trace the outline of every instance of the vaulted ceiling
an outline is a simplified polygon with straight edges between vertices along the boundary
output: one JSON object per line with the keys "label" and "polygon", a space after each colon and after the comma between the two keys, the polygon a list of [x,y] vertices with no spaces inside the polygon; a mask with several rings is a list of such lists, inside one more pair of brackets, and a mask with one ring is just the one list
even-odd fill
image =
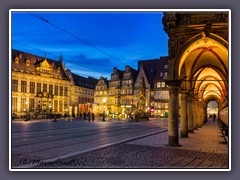
{"label": "vaulted ceiling", "polygon": [[223,102],[226,98],[228,94],[228,52],[227,48],[217,41],[203,35],[201,39],[199,39],[186,48],[181,57],[178,68],[178,75],[179,79],[185,79],[187,83],[185,88],[193,92],[201,102],[207,103],[212,100],[214,100],[219,103]]}

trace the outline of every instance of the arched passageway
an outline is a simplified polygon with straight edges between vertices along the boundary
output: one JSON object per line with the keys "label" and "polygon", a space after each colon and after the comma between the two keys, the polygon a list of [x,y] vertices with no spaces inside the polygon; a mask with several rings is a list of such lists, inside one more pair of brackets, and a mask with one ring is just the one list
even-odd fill
{"label": "arched passageway", "polygon": [[177,103],[179,95],[181,96],[181,121],[180,125],[181,133],[181,137],[188,137],[188,133],[192,132],[196,129],[201,127],[207,122],[207,106],[210,101],[215,101],[218,105],[219,115],[221,116],[221,111],[225,111],[225,116],[228,105],[228,42],[228,12],[210,12],[206,13],[200,12],[189,13],[173,12],[164,12],[163,22],[165,30],[169,37],[168,47],[169,51],[168,68],[169,68],[167,84],[169,85],[169,144],[171,146],[179,146],[178,127],[178,110]]}
{"label": "arched passageway", "polygon": [[218,105],[216,101],[210,101],[207,105],[207,114],[209,118],[210,116],[211,115],[216,114],[217,116],[218,112]]}

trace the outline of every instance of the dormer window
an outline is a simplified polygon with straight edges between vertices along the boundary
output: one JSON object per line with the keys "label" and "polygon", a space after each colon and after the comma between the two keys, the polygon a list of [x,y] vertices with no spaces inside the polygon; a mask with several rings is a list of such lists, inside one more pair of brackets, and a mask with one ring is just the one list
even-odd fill
{"label": "dormer window", "polygon": [[25,62],[27,67],[31,66],[30,65],[30,60],[27,59]]}
{"label": "dormer window", "polygon": [[57,70],[58,73],[60,73],[60,67],[58,67]]}
{"label": "dormer window", "polygon": [[19,64],[19,57],[17,57],[19,56],[15,57],[15,64]]}
{"label": "dormer window", "polygon": [[20,52],[19,57],[20,60],[22,58],[22,54]]}

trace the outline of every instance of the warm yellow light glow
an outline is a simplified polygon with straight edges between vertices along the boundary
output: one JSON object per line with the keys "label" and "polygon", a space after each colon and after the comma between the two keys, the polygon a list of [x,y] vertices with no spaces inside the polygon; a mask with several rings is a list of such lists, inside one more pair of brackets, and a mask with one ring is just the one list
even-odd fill
{"label": "warm yellow light glow", "polygon": [[[179,61],[178,71],[178,75],[180,78],[182,67],[185,63],[186,64],[185,66],[187,73],[186,72],[187,76],[192,69],[193,64],[196,59],[202,53],[200,58],[203,58],[206,62],[208,64],[212,64],[210,63],[217,64],[218,68],[220,63],[218,57],[214,55],[215,51],[222,60],[223,58],[224,67],[225,65],[228,69],[228,50],[220,43],[219,42],[208,37],[207,39],[202,39],[202,38],[194,42],[183,52]],[[203,61],[199,60],[199,65],[197,66],[201,66],[205,63]],[[211,49],[211,53],[210,51]]]}

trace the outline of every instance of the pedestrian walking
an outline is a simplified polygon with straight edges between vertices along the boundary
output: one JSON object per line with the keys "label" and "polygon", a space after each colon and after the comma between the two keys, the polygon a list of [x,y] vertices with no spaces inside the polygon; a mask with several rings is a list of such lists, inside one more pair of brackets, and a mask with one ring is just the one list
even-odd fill
{"label": "pedestrian walking", "polygon": [[91,115],[90,112],[88,112],[87,117],[88,117],[88,121],[92,120],[91,119]]}
{"label": "pedestrian walking", "polygon": [[104,122],[105,120],[105,111],[102,115],[103,119]]}
{"label": "pedestrian walking", "polygon": [[212,120],[212,114],[209,115],[209,120]]}
{"label": "pedestrian walking", "polygon": [[95,119],[94,114],[94,113],[92,113],[92,121],[94,121],[94,117]]}
{"label": "pedestrian walking", "polygon": [[213,117],[213,122],[215,123],[216,118],[216,114],[214,114]]}
{"label": "pedestrian walking", "polygon": [[83,117],[84,115],[84,120],[86,120],[86,112],[84,112]]}

